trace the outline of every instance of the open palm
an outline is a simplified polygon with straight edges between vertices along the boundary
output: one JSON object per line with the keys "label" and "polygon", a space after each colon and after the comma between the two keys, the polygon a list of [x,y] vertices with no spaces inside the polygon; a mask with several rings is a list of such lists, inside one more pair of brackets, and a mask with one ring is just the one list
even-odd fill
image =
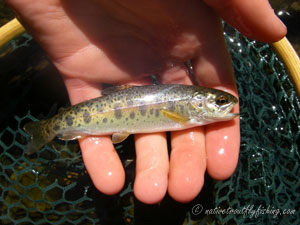
{"label": "open palm", "polygon": [[[96,0],[83,1],[79,0],[46,0],[42,1],[26,0],[6,0],[10,5],[19,13],[26,27],[47,52],[63,76],[72,105],[101,95],[101,83],[142,85],[151,83],[149,76],[156,73],[161,83],[170,83],[193,84],[183,66],[183,62],[191,58],[197,82],[204,86],[222,89],[237,95],[232,68],[223,37],[220,21],[215,12],[200,0],[183,1],[112,0],[114,1]],[[136,175],[134,185],[135,197],[146,203],[155,203],[160,201],[167,191],[176,200],[183,202],[191,201],[200,191],[204,182],[204,174],[206,170],[214,179],[226,179],[234,172],[238,159],[240,135],[238,118],[231,121],[171,133],[171,151],[169,160],[165,133],[142,134],[135,135],[136,155]],[[226,2],[216,0],[208,2],[220,15],[247,35],[263,41],[275,41],[285,35],[285,28],[274,15],[267,3],[258,0],[230,1]],[[109,137],[88,137],[80,140],[84,163],[96,187],[105,194],[115,194],[123,187],[125,178],[123,167]],[[261,24],[259,18],[265,18],[265,23]],[[238,112],[238,105],[233,111]],[[260,8],[256,9],[257,4]]]}

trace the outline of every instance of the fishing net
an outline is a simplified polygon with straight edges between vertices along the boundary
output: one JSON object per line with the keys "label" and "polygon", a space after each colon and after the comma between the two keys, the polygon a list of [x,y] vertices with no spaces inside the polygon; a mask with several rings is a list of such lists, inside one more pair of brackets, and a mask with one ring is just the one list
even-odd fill
{"label": "fishing net", "polygon": [[1,79],[0,84],[1,108],[0,117],[1,121],[0,132],[0,224],[174,224],[300,224],[300,214],[299,148],[300,138],[300,103],[282,64],[269,46],[247,39],[228,26],[224,25],[226,39],[233,62],[239,91],[241,116],[241,145],[239,162],[235,173],[227,181],[215,181],[206,176],[205,186],[197,198],[188,204],[177,203],[167,196],[159,205],[146,205],[139,202],[133,197],[132,184],[134,179],[135,161],[134,147],[132,138],[116,146],[126,170],[126,184],[121,193],[114,196],[105,196],[98,192],[93,185],[84,167],[77,142],[64,142],[55,140],[33,155],[28,156],[24,154],[24,149],[29,137],[22,129],[25,123],[49,117],[57,112],[58,108],[68,105],[67,95],[61,78],[44,53],[28,34],[23,35],[1,49],[0,56]]}

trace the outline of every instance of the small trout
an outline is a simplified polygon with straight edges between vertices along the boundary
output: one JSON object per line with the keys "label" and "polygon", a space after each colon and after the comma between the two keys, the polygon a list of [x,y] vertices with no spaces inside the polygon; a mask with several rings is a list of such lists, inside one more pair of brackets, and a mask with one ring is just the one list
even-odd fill
{"label": "small trout", "polygon": [[126,85],[107,88],[102,91],[102,96],[97,98],[86,101],[70,107],[61,111],[50,119],[27,123],[24,127],[25,131],[31,135],[31,140],[26,147],[26,153],[30,154],[35,152],[57,136],[61,139],[66,140],[71,140],[87,136],[102,135],[112,135],[112,139],[113,143],[118,143],[126,139],[129,134],[180,130],[203,125],[215,122],[230,120],[237,116],[237,113],[230,113],[231,110],[238,101],[236,97],[226,92],[214,89],[196,86],[171,84],[172,85],[166,85],[132,86]]}

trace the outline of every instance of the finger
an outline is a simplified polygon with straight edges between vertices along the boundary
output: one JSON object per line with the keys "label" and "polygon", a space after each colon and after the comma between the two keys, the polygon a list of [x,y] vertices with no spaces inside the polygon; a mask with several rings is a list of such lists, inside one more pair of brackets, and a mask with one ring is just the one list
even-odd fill
{"label": "finger", "polygon": [[172,132],[171,141],[172,149],[170,159],[170,166],[169,181],[168,192],[172,198],[180,202],[188,202],[195,198],[199,193],[204,183],[204,175],[206,168],[205,138],[204,136],[203,127],[198,127],[187,130]]}
{"label": "finger", "polygon": [[[82,153],[83,160],[86,168],[96,188],[100,191],[105,194],[115,194],[121,190],[124,184],[125,180],[125,173],[122,164],[116,151],[111,141],[110,137],[89,137],[80,139],[79,141]],[[65,82],[69,95],[72,105],[80,102],[86,100],[100,96],[100,92],[97,87],[76,79],[65,79]]]}
{"label": "finger", "polygon": [[[91,27],[103,27],[104,20],[101,12],[101,8],[97,7],[93,1],[71,1],[49,0],[40,1],[28,0],[7,0],[7,3],[18,13],[22,23],[40,45],[46,50],[48,55],[60,73],[71,78],[83,77],[87,80],[97,82],[116,83],[117,80],[120,83],[132,79],[132,75],[117,66],[104,52],[100,44],[96,45],[94,41],[95,37],[99,38],[101,32],[106,32],[101,29],[94,29]],[[91,33],[93,38],[89,37]],[[75,23],[73,16],[76,18]],[[80,25],[78,21],[81,21]]]}
{"label": "finger", "polygon": [[[202,188],[204,181],[204,175],[206,168],[205,140],[204,135],[204,129],[201,127],[175,132],[171,132],[171,148],[169,176],[168,193],[174,199],[180,202],[187,202],[195,198]],[[171,83],[192,84],[190,77],[187,74],[184,68],[173,68],[163,74],[161,80],[164,82]]]}
{"label": "finger", "polygon": [[109,195],[116,194],[121,190],[124,185],[125,179],[125,173],[122,164],[116,151],[111,141],[110,137],[87,137],[79,140],[80,145],[82,153],[83,160],[86,168],[96,188],[103,193]]}
{"label": "finger", "polygon": [[228,23],[232,25],[236,28],[243,34],[248,37],[253,38],[259,41],[266,42],[274,42],[279,40],[285,36],[287,31],[285,25],[281,21],[275,14],[268,1],[266,0],[242,0],[244,1],[236,0],[225,1],[221,0],[204,0],[205,3],[214,8],[219,15]]}
{"label": "finger", "polygon": [[[137,160],[136,165],[136,176],[134,186],[134,193],[137,198],[141,201],[145,203],[151,204],[159,202],[164,196],[167,190],[168,182],[168,176],[169,166],[167,144],[166,137],[165,133],[158,133],[156,134],[141,134],[135,135]],[[158,78],[160,83],[191,83],[183,67],[179,66],[171,68],[165,72]]]}
{"label": "finger", "polygon": [[[57,0],[31,1],[33,0],[7,0],[6,2],[17,12],[20,18],[22,23],[31,34],[32,34],[42,47],[46,49],[49,56],[53,59],[59,58],[63,58],[70,55],[70,51],[63,51],[64,48],[68,49],[73,52],[75,52],[80,49],[87,45],[79,45],[79,40],[83,39],[82,35],[79,31],[75,29],[74,23],[69,20],[66,14],[61,5],[61,1]],[[78,45],[74,45],[75,42]],[[53,44],[55,41],[55,45]]]}
{"label": "finger", "polygon": [[167,189],[168,177],[168,171],[169,167],[167,146],[166,135],[165,133],[156,133],[152,134],[141,134],[135,135],[136,157],[136,175],[134,185],[134,193],[137,199],[138,199],[142,202],[149,204],[153,204],[158,202],[162,200],[165,195]]}
{"label": "finger", "polygon": [[[211,124],[206,126],[205,133],[205,139],[207,155],[207,171],[211,177],[218,180],[222,180],[226,179],[232,175],[237,165],[238,161],[240,142],[239,117],[237,117],[230,121]],[[230,89],[225,89],[224,86],[218,86],[213,88],[224,90],[231,93],[237,97],[236,90],[232,88]],[[236,105],[232,111],[238,113],[240,108]]]}
{"label": "finger", "polygon": [[[199,56],[193,60],[194,72],[200,85],[213,88],[218,88],[229,92],[237,96],[238,96],[231,63],[221,29],[220,22],[216,20],[211,29],[207,35],[212,37],[205,43],[207,44],[202,46]],[[207,168],[209,175],[216,179],[226,179],[233,173],[236,167],[238,159],[240,139],[239,122],[239,118],[237,118],[232,121],[215,123],[205,126],[205,138],[207,157]],[[238,105],[233,109],[238,113]]]}

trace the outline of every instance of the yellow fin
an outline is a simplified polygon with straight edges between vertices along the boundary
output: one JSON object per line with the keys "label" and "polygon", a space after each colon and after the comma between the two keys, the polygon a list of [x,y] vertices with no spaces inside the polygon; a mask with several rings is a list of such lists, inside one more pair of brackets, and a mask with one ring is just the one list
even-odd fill
{"label": "yellow fin", "polygon": [[112,136],[112,140],[113,144],[117,144],[120,143],[126,139],[130,134],[128,133],[113,133]]}
{"label": "yellow fin", "polygon": [[172,112],[171,112],[167,110],[161,110],[162,114],[166,117],[171,119],[179,123],[183,124],[189,121],[190,119],[179,114]]}
{"label": "yellow fin", "polygon": [[102,96],[109,95],[116,92],[123,90],[128,89],[133,87],[133,85],[121,85],[119,86],[113,86],[106,88],[101,91]]}

